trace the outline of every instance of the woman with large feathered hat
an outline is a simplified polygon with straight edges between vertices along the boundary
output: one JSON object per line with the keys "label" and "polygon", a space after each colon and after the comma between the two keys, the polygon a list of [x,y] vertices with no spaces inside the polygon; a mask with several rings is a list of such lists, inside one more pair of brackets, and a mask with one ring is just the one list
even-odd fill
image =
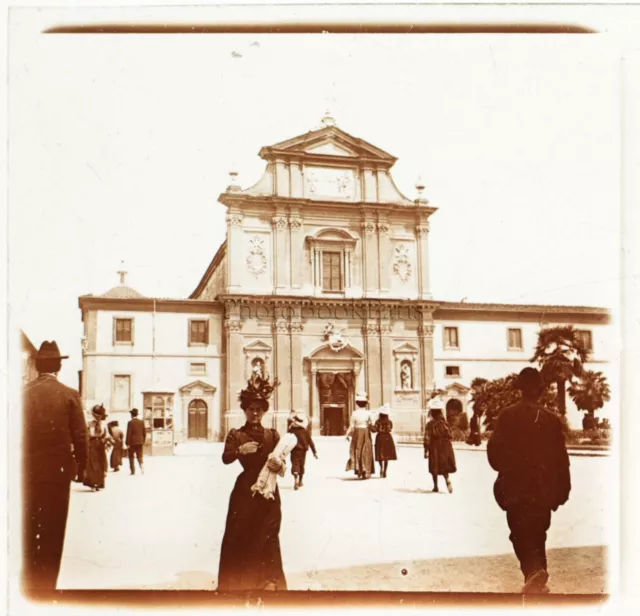
{"label": "woman with large feathered hat", "polygon": [[269,399],[274,389],[279,383],[277,379],[270,383],[268,377],[262,378],[258,373],[254,373],[247,386],[239,395],[240,405],[246,416],[246,423],[240,429],[232,429],[227,436],[222,459],[224,464],[230,464],[238,460],[243,468],[231,494],[224,536],[222,541],[218,585],[218,591],[279,590],[287,589],[282,563],[279,539],[281,520],[281,502],[277,484],[269,499],[253,489],[265,464],[270,471],[284,475],[286,465],[279,459],[270,456],[281,438],[275,429],[265,429],[260,422],[269,407]]}
{"label": "woman with large feathered hat", "polygon": [[107,449],[112,442],[105,421],[107,414],[103,405],[95,405],[92,409],[92,419],[88,424],[88,449],[87,464],[84,475],[84,485],[91,488],[91,491],[95,492],[105,488],[105,479],[108,468],[107,461]]}

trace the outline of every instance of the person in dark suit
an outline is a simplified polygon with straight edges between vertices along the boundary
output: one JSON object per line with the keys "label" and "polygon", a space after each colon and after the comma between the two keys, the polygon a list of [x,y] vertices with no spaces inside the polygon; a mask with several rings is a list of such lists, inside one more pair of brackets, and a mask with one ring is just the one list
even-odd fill
{"label": "person in dark suit", "polygon": [[544,382],[539,372],[534,368],[526,368],[519,374],[517,385],[522,393],[522,400],[500,412],[495,429],[487,445],[487,453],[490,465],[499,473],[494,486],[494,495],[499,506],[506,512],[511,541],[525,580],[523,593],[549,593],[546,553],[546,534],[551,524],[551,513],[567,502],[571,488],[569,459],[564,438],[562,423],[558,415],[542,408],[538,400],[544,389]]}
{"label": "person in dark suit", "polygon": [[126,446],[128,449],[128,454],[130,466],[130,474],[135,476],[135,463],[134,458],[137,458],[142,474],[144,474],[143,457],[143,448],[146,438],[146,429],[143,421],[138,418],[138,409],[134,408],[130,413],[132,417],[127,426],[126,441]]}
{"label": "person in dark suit", "polygon": [[87,428],[79,393],[59,382],[57,375],[66,356],[61,356],[56,342],[44,341],[35,356],[38,377],[24,388],[23,409],[23,589],[28,596],[42,596],[55,590],[61,563],[69,503],[71,482],[75,474],[75,458],[80,469],[85,466],[87,454]]}

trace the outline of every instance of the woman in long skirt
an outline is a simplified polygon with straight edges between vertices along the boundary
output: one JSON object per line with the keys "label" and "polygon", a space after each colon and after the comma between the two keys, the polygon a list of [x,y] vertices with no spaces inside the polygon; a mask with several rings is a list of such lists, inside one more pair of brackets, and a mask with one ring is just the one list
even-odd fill
{"label": "woman in long skirt", "polygon": [[122,464],[124,445],[124,432],[120,429],[118,421],[111,421],[108,425],[111,438],[113,442],[113,447],[110,458],[110,465],[114,472],[118,472]]}
{"label": "woman in long skirt", "polygon": [[395,444],[392,435],[393,424],[389,417],[389,406],[388,404],[380,409],[378,418],[375,423],[373,430],[376,434],[375,445],[375,459],[380,465],[382,479],[387,477],[388,461],[397,459]]}
{"label": "woman in long skirt", "polygon": [[352,414],[350,427],[347,433],[347,439],[351,438],[350,455],[346,468],[347,472],[353,470],[360,479],[369,479],[375,472],[375,467],[371,434],[371,430],[373,426],[370,412],[367,408],[368,402],[366,394],[359,394],[356,398],[356,404],[357,408]]}
{"label": "woman in long skirt", "polygon": [[245,411],[246,421],[245,426],[230,431],[227,437],[222,458],[224,464],[230,464],[238,460],[244,469],[237,479],[231,495],[221,551],[218,581],[218,591],[286,590],[287,586],[282,564],[279,536],[282,515],[280,495],[276,485],[274,499],[267,499],[251,490],[265,464],[274,472],[284,473],[284,465],[280,460],[270,459],[266,461],[280,439],[277,430],[264,428],[261,423],[264,414],[268,409],[268,399],[277,383],[277,378],[272,386],[258,375],[253,375],[248,387],[240,393],[240,406]]}
{"label": "woman in long skirt", "polygon": [[92,491],[97,491],[105,488],[105,478],[107,471],[107,457],[106,450],[110,442],[110,438],[108,432],[104,419],[106,418],[106,411],[102,405],[95,405],[92,410],[93,419],[88,424],[88,433],[89,439],[88,448],[87,463],[84,476],[84,485],[90,487]]}
{"label": "woman in long skirt", "polygon": [[431,418],[426,425],[424,439],[425,458],[429,459],[429,471],[433,479],[433,492],[438,492],[438,476],[444,476],[449,493],[454,490],[449,475],[456,472],[456,462],[451,440],[451,430],[443,415],[443,406],[435,401],[430,407]]}

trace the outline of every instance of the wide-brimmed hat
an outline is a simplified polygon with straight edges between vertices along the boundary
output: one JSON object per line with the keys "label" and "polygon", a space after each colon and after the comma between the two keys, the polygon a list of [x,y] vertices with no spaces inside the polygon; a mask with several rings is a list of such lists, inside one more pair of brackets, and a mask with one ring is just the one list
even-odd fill
{"label": "wide-brimmed hat", "polygon": [[107,416],[106,410],[102,404],[98,405],[95,405],[91,410],[92,415],[96,417],[97,418],[105,419]]}
{"label": "wide-brimmed hat", "polygon": [[380,407],[377,411],[379,414],[388,416],[391,414],[392,410],[389,403],[386,403]]}
{"label": "wide-brimmed hat", "polygon": [[356,402],[366,402],[368,401],[368,397],[366,392],[359,392],[355,397]]}
{"label": "wide-brimmed hat", "polygon": [[37,360],[56,359],[66,359],[70,356],[61,356],[58,345],[55,341],[44,341],[41,345],[40,349],[32,356]]}
{"label": "wide-brimmed hat", "polygon": [[443,401],[440,399],[436,397],[429,401],[428,406],[429,410],[444,410],[445,406]]}
{"label": "wide-brimmed hat", "polygon": [[307,428],[309,421],[307,417],[302,413],[296,413],[291,419],[292,425]]}

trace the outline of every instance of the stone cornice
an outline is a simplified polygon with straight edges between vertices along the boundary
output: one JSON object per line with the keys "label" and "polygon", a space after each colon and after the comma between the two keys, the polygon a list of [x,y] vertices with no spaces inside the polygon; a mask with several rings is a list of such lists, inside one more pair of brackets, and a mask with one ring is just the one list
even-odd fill
{"label": "stone cornice", "polygon": [[223,306],[221,302],[186,299],[154,298],[107,298],[91,295],[79,296],[79,307],[83,312],[90,310],[121,311],[160,312],[195,313],[223,313]]}
{"label": "stone cornice", "polygon": [[376,213],[381,212],[392,214],[414,214],[418,212],[426,218],[436,212],[438,208],[427,205],[419,205],[414,203],[347,201],[337,201],[277,196],[258,196],[226,192],[220,194],[218,201],[228,207],[240,208],[245,205],[259,206],[273,210],[277,206],[286,206],[298,208],[307,213],[311,212],[315,209],[322,211],[330,210],[343,210],[351,216],[360,215],[364,212]]}

